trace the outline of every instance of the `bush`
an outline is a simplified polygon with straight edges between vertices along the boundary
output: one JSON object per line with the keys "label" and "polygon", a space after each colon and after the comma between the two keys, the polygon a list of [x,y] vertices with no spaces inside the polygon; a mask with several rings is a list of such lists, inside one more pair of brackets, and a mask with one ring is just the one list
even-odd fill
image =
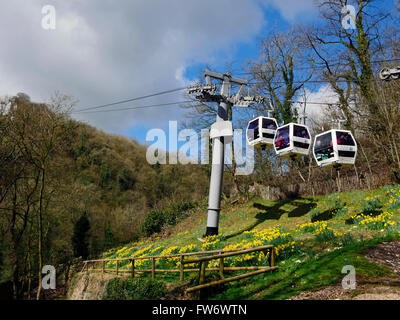
{"label": "bush", "polygon": [[108,282],[106,289],[106,294],[103,299],[104,300],[155,300],[160,298],[166,294],[166,290],[165,285],[163,282],[155,280],[143,278],[133,279],[128,279],[114,278]]}
{"label": "bush", "polygon": [[107,250],[116,246],[117,245],[117,241],[116,243],[115,238],[111,228],[110,221],[107,221],[105,225],[104,232],[104,237],[103,250]]}
{"label": "bush", "polygon": [[141,230],[146,236],[150,236],[154,233],[160,232],[162,228],[166,221],[166,217],[164,213],[164,211],[160,210],[151,210],[141,225]]}
{"label": "bush", "polygon": [[142,224],[141,227],[142,232],[147,236],[157,233],[161,231],[164,225],[175,225],[186,216],[185,213],[190,210],[196,207],[196,202],[186,201],[187,202],[176,203],[169,205],[167,209],[163,210],[154,210],[149,213]]}
{"label": "bush", "polygon": [[83,259],[87,259],[89,252],[89,245],[88,241],[89,237],[90,223],[87,217],[86,212],[83,212],[82,216],[78,219],[74,226],[73,236],[71,238],[74,254],[75,257],[82,257]]}

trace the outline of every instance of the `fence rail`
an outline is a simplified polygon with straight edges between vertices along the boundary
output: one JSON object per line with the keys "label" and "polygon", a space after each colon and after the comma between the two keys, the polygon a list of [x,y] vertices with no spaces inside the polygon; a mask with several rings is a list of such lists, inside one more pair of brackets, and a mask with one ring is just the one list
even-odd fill
{"label": "fence rail", "polygon": [[[205,288],[212,286],[229,282],[246,278],[270,271],[278,269],[280,267],[275,266],[274,255],[274,245],[265,245],[267,246],[262,246],[243,249],[233,252],[224,253],[206,257],[202,257],[197,259],[193,259],[184,261],[181,261],[181,275],[183,275],[184,269],[184,265],[187,264],[199,263],[199,285],[185,290],[185,293],[189,293],[194,291],[198,291]],[[258,267],[258,270],[236,276],[228,278],[224,278],[224,271],[231,269],[224,266],[224,258],[260,251],[269,252],[269,266],[262,267]],[[207,262],[212,260],[219,260],[219,268],[216,270],[219,270],[220,280],[214,281],[208,283],[204,283],[205,281],[206,263]],[[248,267],[246,270],[250,270]]]}
{"label": "fence rail", "polygon": [[[137,274],[151,272],[153,280],[156,273],[180,273],[180,281],[184,281],[184,274],[188,272],[199,272],[199,285],[185,290],[185,293],[196,291],[212,286],[229,282],[253,276],[278,269],[279,267],[275,266],[274,249],[274,245],[267,245],[258,247],[246,248],[241,248],[226,250],[221,250],[205,251],[175,254],[163,256],[152,256],[125,258],[97,259],[84,261],[84,265],[81,272],[100,271],[104,274],[104,272],[116,272],[116,276],[120,273],[130,273],[132,278]],[[224,265],[224,259],[229,257],[261,251],[265,252],[264,253],[266,257],[269,252],[268,259],[269,266],[228,267]],[[180,264],[179,269],[156,269],[156,261],[163,259],[179,258]],[[219,271],[220,280],[205,283],[205,271]],[[151,269],[135,269],[135,260],[151,260]],[[250,272],[225,279],[224,271],[252,271]],[[206,263],[212,260],[219,260],[219,266],[216,268],[206,268]],[[119,265],[122,261],[128,261],[131,265],[130,269],[119,269]],[[112,269],[106,268],[106,262],[116,261],[116,268]],[[185,268],[185,265],[195,264],[200,263],[198,268]],[[102,268],[95,268],[95,263],[101,263]],[[195,256],[200,256],[197,258],[191,258]],[[91,264],[91,269],[88,268]],[[188,257],[190,259],[184,259]]]}
{"label": "fence rail", "polygon": [[[135,275],[135,273],[151,272],[153,280],[155,277],[155,273],[160,272],[182,272],[181,269],[156,269],[155,264],[156,260],[168,259],[175,258],[179,258],[181,262],[185,257],[190,256],[197,256],[213,254],[217,253],[219,254],[239,251],[240,249],[232,249],[228,250],[221,250],[205,251],[184,253],[174,254],[162,256],[150,256],[142,257],[122,258],[100,259],[87,260],[83,261],[84,264],[81,272],[97,271],[101,271],[102,273],[111,271],[112,272],[116,272],[116,274],[123,273],[132,272],[132,279]],[[135,260],[152,260],[152,269],[135,269]],[[131,270],[119,270],[119,264],[124,261],[128,261],[131,265]],[[116,261],[116,269],[105,269],[105,263],[115,261]],[[102,263],[101,269],[95,268],[95,263]],[[197,269],[188,269],[183,272],[193,272],[198,271]],[[93,268],[89,268],[90,265]]]}

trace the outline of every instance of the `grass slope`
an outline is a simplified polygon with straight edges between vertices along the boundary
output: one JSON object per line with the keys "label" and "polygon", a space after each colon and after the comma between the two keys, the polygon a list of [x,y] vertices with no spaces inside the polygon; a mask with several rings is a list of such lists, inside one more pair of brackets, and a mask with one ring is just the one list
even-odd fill
{"label": "grass slope", "polygon": [[[372,277],[393,276],[393,272],[385,267],[367,261],[363,255],[363,251],[381,242],[399,239],[400,221],[400,186],[387,186],[371,191],[364,190],[284,201],[266,201],[255,197],[245,204],[234,207],[226,204],[220,218],[220,235],[216,237],[208,237],[204,243],[197,240],[205,232],[207,215],[203,207],[187,219],[171,230],[172,235],[164,238],[149,238],[122,248],[115,248],[103,254],[105,258],[118,258],[154,255],[167,255],[173,253],[255,246],[273,243],[276,248],[277,263],[281,269],[271,274],[264,274],[244,280],[226,284],[222,290],[218,289],[209,292],[209,298],[222,299],[286,299],[305,290],[312,290],[339,282],[344,276],[341,271],[344,265],[353,265],[359,278]],[[258,253],[244,255],[226,259],[226,265],[236,266],[257,265],[265,265],[268,257]],[[157,268],[175,268],[180,265],[178,259],[161,260]],[[177,275],[160,276],[164,281],[181,285],[188,283],[180,283]],[[138,269],[149,267],[150,261],[144,261],[138,265]],[[188,278],[193,284],[197,275],[194,274]],[[208,266],[214,266],[213,261]]]}

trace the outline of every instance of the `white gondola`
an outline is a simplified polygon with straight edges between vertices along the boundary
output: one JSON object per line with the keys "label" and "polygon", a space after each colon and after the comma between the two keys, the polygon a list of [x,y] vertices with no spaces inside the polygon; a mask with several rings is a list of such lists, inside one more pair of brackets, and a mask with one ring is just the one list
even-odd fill
{"label": "white gondola", "polygon": [[275,135],[274,144],[275,151],[278,156],[288,158],[296,158],[304,156],[309,154],[310,147],[311,143],[311,139],[309,131],[307,126],[295,123],[290,123],[278,128]]}
{"label": "white gondola", "polygon": [[357,152],[357,144],[351,132],[346,130],[339,130],[333,129],[317,135],[314,142],[313,151],[314,157],[319,167],[339,167],[347,165],[354,165],[355,163]]}
{"label": "white gondola", "polygon": [[272,146],[274,142],[275,133],[278,125],[275,119],[270,117],[265,117],[261,116],[254,119],[249,122],[247,127],[246,134],[248,144],[253,146],[258,147],[264,148],[268,146]]}

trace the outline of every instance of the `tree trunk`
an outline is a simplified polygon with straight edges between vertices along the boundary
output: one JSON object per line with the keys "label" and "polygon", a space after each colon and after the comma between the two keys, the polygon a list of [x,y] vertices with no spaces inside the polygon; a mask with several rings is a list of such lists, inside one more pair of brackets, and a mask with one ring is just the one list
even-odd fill
{"label": "tree trunk", "polygon": [[40,300],[41,295],[42,283],[42,272],[43,262],[42,241],[42,235],[43,231],[42,220],[42,214],[44,193],[45,185],[45,170],[43,166],[42,165],[41,174],[41,182],[40,195],[39,202],[38,223],[38,263],[39,267],[38,278],[38,283],[37,300]]}
{"label": "tree trunk", "polygon": [[18,246],[14,240],[13,241],[13,250],[14,252],[12,260],[13,270],[13,281],[12,279],[13,285],[13,299],[16,300],[19,298],[19,267],[18,250]]}
{"label": "tree trunk", "polygon": [[16,300],[19,298],[19,265],[18,248],[18,244],[19,242],[17,238],[18,238],[16,234],[16,222],[17,212],[16,207],[17,203],[17,188],[15,183],[14,188],[13,202],[12,217],[12,221],[10,230],[11,234],[11,239],[13,251],[12,262],[13,269],[12,267],[13,297],[13,299]]}

